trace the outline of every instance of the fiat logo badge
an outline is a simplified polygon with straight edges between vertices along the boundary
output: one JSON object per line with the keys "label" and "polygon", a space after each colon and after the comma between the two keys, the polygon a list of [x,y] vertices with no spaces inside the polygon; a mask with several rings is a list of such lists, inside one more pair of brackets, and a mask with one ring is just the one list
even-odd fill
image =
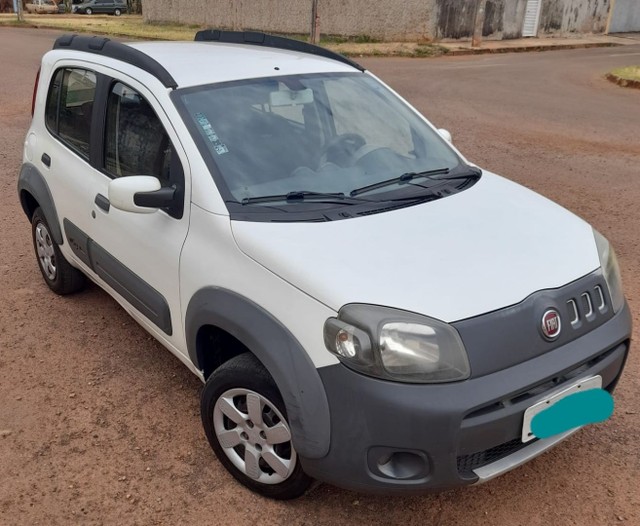
{"label": "fiat logo badge", "polygon": [[544,336],[547,340],[551,341],[556,339],[559,335],[561,331],[561,319],[559,314],[556,309],[549,309],[542,315],[541,325],[541,329]]}

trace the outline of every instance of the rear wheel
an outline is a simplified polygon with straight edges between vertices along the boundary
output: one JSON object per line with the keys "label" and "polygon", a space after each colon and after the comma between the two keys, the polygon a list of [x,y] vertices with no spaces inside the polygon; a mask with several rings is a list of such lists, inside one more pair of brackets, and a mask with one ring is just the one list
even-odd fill
{"label": "rear wheel", "polygon": [[91,8],[87,8],[85,11],[87,15],[91,15],[93,12]]}
{"label": "rear wheel", "polygon": [[250,489],[266,497],[283,500],[299,497],[307,490],[312,481],[303,471],[293,445],[285,407],[279,392],[273,380],[262,364],[250,353],[245,353],[226,362],[211,375],[202,392],[201,415],[207,437],[218,459],[237,480]]}
{"label": "rear wheel", "polygon": [[121,14],[121,10],[119,9],[115,9],[114,14],[116,16],[120,16]]}
{"label": "rear wheel", "polygon": [[80,271],[70,265],[64,257],[52,236],[51,231],[42,211],[38,206],[32,217],[32,233],[34,248],[41,272],[45,281],[51,290],[61,295],[65,295],[81,290],[85,282],[85,277]]}

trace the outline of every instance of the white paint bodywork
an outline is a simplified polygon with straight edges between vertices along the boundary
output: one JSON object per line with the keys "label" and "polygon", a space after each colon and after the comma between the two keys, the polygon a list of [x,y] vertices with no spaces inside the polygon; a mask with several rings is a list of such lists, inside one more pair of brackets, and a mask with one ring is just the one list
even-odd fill
{"label": "white paint bodywork", "polygon": [[248,45],[219,43],[215,42],[147,42],[143,43],[128,43],[132,47],[138,49],[161,63],[171,74],[181,88],[186,87],[246,79],[298,74],[334,72],[354,72],[354,67],[330,59],[292,51]]}
{"label": "white paint bodywork", "polygon": [[230,217],[210,213],[197,206],[191,206],[191,225],[181,258],[181,301],[184,311],[193,295],[203,287],[212,286],[227,289],[247,298],[264,309],[285,326],[300,343],[317,367],[338,363],[337,359],[325,349],[323,337],[324,321],[338,313],[303,291],[287,282],[271,270],[258,263],[239,250],[232,233]]}
{"label": "white paint bodywork", "polygon": [[[61,222],[67,217],[164,296],[170,306],[173,335],[164,334],[77,258],[66,243],[61,248],[65,257],[114,297],[137,321],[195,373],[202,376],[189,359],[184,330],[186,308],[192,296],[202,287],[217,286],[232,290],[264,308],[296,337],[317,367],[338,363],[336,358],[325,349],[322,333],[325,320],[347,303],[372,303],[418,312],[449,322],[474,316],[517,303],[537,290],[562,286],[600,267],[591,227],[561,207],[520,186],[487,172],[475,186],[458,194],[418,206],[368,216],[325,223],[264,223],[232,221],[203,159],[165,88],[155,77],[131,65],[107,57],[66,50],[48,52],[43,60],[34,118],[25,145],[25,162],[32,161],[48,182]],[[119,79],[140,92],[151,104],[167,130],[185,170],[185,216],[178,221],[159,211],[147,215],[127,212],[113,208],[108,216],[93,203],[97,192],[107,196],[110,179],[63,146],[44,127],[44,108],[51,74],[60,66],[84,67]],[[288,51],[211,43],[143,43],[131,45],[159,60],[181,87],[265,76],[318,72],[354,71],[350,66],[331,60]],[[52,156],[51,170],[39,160],[44,152]]]}
{"label": "white paint bodywork", "polygon": [[588,224],[556,204],[525,188],[486,171],[481,180],[470,189],[436,201],[365,217],[324,223],[259,223],[232,221],[234,236],[243,251],[289,282],[335,310],[348,303],[364,303],[388,306],[424,314],[448,322],[472,317],[518,303],[535,291],[562,286],[597,269],[600,265],[592,230]]}
{"label": "white paint bodywork", "polygon": [[[169,304],[173,331],[170,337],[152,323],[106,283],[73,253],[66,241],[60,248],[65,258],[106,291],[141,325],[195,373],[199,373],[188,357],[179,293],[180,285],[179,280],[180,254],[189,226],[189,205],[192,179],[191,168],[204,170],[198,163],[199,155],[192,142],[181,140],[189,135],[169,97],[169,93],[155,77],[132,66],[100,56],[77,52],[54,50],[43,56],[34,115],[28,136],[35,135],[37,140],[25,143],[24,162],[28,161],[27,150],[36,167],[45,177],[56,206],[60,227],[64,233],[63,219],[68,219],[164,296]],[[184,218],[177,221],[162,212],[143,214],[122,211],[114,207],[107,214],[94,203],[97,193],[107,196],[111,179],[95,169],[86,161],[66,147],[46,129],[44,115],[48,87],[53,74],[59,67],[84,68],[115,77],[140,92],[151,105],[165,127],[184,168],[186,205]],[[224,207],[222,200],[214,192],[208,202],[212,208]],[[41,160],[43,152],[51,156],[51,168],[47,167]]]}

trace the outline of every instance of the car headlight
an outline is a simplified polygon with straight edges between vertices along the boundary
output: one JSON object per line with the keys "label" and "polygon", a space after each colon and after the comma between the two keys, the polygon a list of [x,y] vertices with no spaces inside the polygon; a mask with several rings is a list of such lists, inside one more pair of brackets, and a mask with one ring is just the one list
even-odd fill
{"label": "car headlight", "polygon": [[338,318],[331,318],[326,321],[324,329],[324,338],[327,349],[338,357],[347,366],[362,373],[381,378],[408,383],[434,383],[464,380],[470,376],[470,367],[466,351],[458,332],[451,326],[441,321],[417,314],[379,306],[352,304],[341,308]]}
{"label": "car headlight", "polygon": [[613,248],[604,236],[594,229],[593,231],[601,265],[605,280],[608,287],[614,313],[616,313],[624,306],[624,298],[621,277],[616,255]]}

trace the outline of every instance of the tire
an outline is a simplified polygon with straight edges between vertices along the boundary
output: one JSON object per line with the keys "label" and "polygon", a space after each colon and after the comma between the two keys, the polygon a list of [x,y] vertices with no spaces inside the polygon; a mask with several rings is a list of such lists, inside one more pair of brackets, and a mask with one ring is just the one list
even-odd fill
{"label": "tire", "polygon": [[91,8],[86,8],[85,12],[87,15],[91,15],[93,12]]}
{"label": "tire", "polygon": [[272,378],[262,364],[250,353],[244,353],[227,361],[212,374],[203,388],[201,399],[201,415],[206,435],[213,450],[224,467],[241,483],[251,490],[265,497],[280,500],[286,500],[299,497],[308,489],[312,481],[304,472],[291,442],[291,434],[286,415],[286,410],[280,394]]}
{"label": "tire", "polygon": [[121,10],[119,9],[115,9],[114,14],[116,16],[120,16],[121,14]]}
{"label": "tire", "polygon": [[58,245],[50,234],[51,230],[40,207],[37,207],[32,217],[32,235],[34,248],[39,267],[45,281],[51,290],[60,295],[67,295],[81,290],[85,283],[85,277],[80,271],[70,265],[61,252]]}

